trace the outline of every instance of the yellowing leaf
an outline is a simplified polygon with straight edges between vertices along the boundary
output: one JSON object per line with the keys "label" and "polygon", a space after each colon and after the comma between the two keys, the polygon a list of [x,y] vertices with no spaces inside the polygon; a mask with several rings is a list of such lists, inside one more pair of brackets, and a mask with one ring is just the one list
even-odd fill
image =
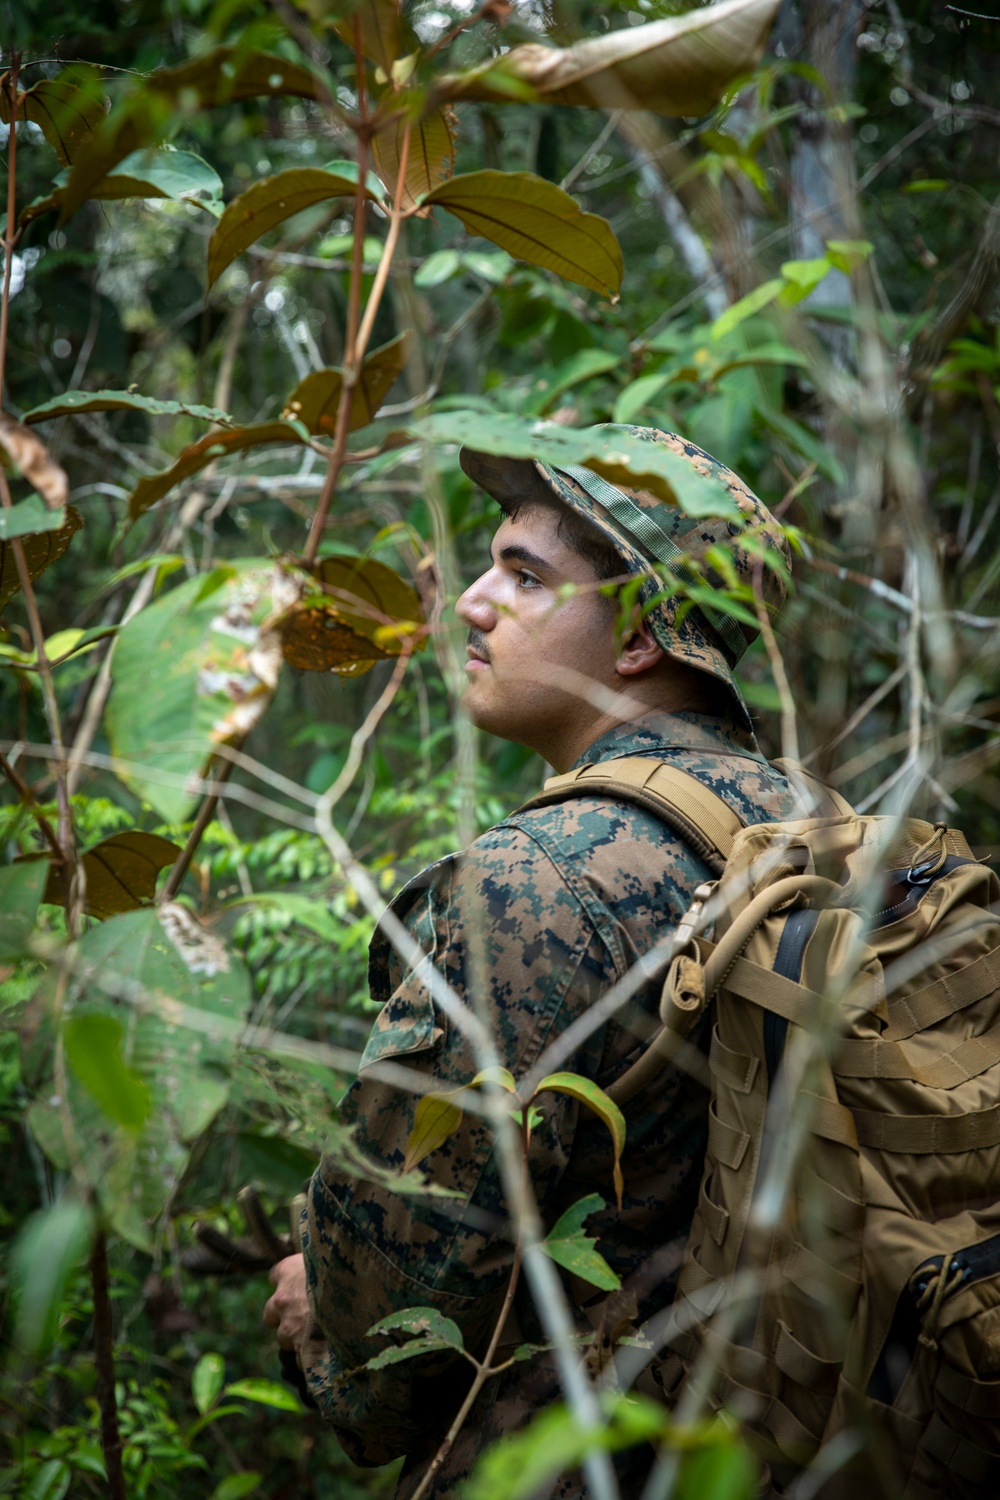
{"label": "yellowing leaf", "polygon": [[438,185],[422,199],[423,204],[444,207],[457,216],[469,232],[485,237],[520,259],[550,270],[563,277],[617,300],[624,272],[621,250],[613,230],[604,218],[584,212],[570,195],[554,184],[531,173],[509,173],[486,170],[460,175]]}
{"label": "yellowing leaf", "polygon": [[[402,209],[408,212],[416,208],[417,200],[453,176],[455,156],[454,139],[456,121],[451,111],[437,108],[411,126],[407,169],[400,201]],[[403,117],[397,116],[372,138],[371,148],[374,165],[389,195],[394,197],[397,189],[402,144],[406,123]],[[416,217],[427,217],[432,210],[428,207],[416,209]]]}
{"label": "yellowing leaf", "polygon": [[499,59],[463,74],[439,78],[433,95],[438,99],[510,100],[520,89],[547,102],[603,109],[648,109],[670,116],[699,116],[714,107],[735,77],[750,70],[760,57],[780,0],[726,0],[679,16],[621,28],[562,49],[531,43],[516,47]]}
{"label": "yellowing leaf", "polygon": [[[73,506],[67,506],[64,513],[66,521],[57,529],[24,535],[20,537],[29,576],[33,582],[37,578],[66,551],[74,534],[83,526],[82,517]],[[0,612],[20,589],[21,585],[12,546],[6,541],[0,541]]]}
{"label": "yellowing leaf", "polygon": [[[352,431],[372,421],[388,392],[404,368],[409,353],[410,335],[406,332],[372,352],[364,362],[352,396],[348,430]],[[283,418],[300,420],[312,434],[334,435],[343,381],[342,372],[335,367],[309,373],[294,389],[282,413]]]}
{"label": "yellowing leaf", "polygon": [[168,470],[140,479],[129,498],[129,514],[133,522],[178,483],[198,472],[217,458],[253,447],[278,443],[307,444],[310,435],[304,425],[296,421],[274,421],[212,433],[184,449],[174,465]]}
{"label": "yellowing leaf", "polygon": [[[138,909],[153,899],[158,873],[175,862],[180,850],[179,846],[163,837],[138,830],[130,830],[107,838],[84,853],[82,858],[86,880],[86,906],[90,915],[103,919],[120,912]],[[60,870],[53,868],[50,872],[44,895],[45,901],[62,905],[64,893]]]}
{"label": "yellowing leaf", "polygon": [[451,1094],[422,1096],[416,1107],[413,1126],[409,1135],[402,1169],[404,1173],[410,1171],[433,1151],[437,1149],[457,1131],[463,1118],[463,1110],[454,1102],[454,1096],[462,1091],[458,1090]]}
{"label": "yellowing leaf", "polygon": [[513,1075],[506,1069],[500,1066],[495,1066],[480,1071],[473,1079],[470,1087],[477,1087],[487,1082],[495,1083],[506,1091],[516,1096],[517,1092],[517,1086]]}
{"label": "yellowing leaf", "polygon": [[52,510],[60,510],[66,505],[69,493],[68,477],[62,467],[53,460],[39,437],[26,426],[15,421],[5,413],[0,412],[0,445],[25,478],[30,482]]}
{"label": "yellowing leaf", "polygon": [[593,1081],[571,1072],[557,1072],[542,1079],[535,1093],[551,1091],[567,1095],[585,1105],[601,1118],[611,1134],[614,1151],[614,1164],[613,1175],[618,1207],[622,1206],[623,1183],[620,1162],[626,1139],[626,1123],[622,1112],[610,1097]]}

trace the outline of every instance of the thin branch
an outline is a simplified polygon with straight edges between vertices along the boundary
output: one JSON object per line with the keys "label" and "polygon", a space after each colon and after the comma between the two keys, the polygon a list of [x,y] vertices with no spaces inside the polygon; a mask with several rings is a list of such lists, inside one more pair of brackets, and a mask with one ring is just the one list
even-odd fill
{"label": "thin branch", "polygon": [[0,751],[0,770],[17,792],[19,799],[35,819],[55,858],[60,865],[64,862],[64,854],[55,832],[48,820],[37,805],[33,790],[20,776],[13,764]]}

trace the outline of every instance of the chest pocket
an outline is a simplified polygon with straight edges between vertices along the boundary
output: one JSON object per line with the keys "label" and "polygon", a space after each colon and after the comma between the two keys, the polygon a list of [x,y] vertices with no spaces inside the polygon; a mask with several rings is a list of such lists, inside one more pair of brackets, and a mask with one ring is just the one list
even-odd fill
{"label": "chest pocket", "polygon": [[442,1044],[446,1034],[446,1018],[435,1010],[428,989],[421,983],[419,970],[408,976],[379,1013],[362,1054],[359,1066],[359,1074],[376,1062],[436,1049]]}
{"label": "chest pocket", "polygon": [[369,976],[372,993],[378,998],[388,995],[374,1023],[359,1064],[359,1074],[374,1063],[437,1049],[445,1042],[447,1018],[435,1009],[428,987],[422,976],[448,941],[448,896],[451,868],[451,860],[440,862],[408,885],[391,906],[427,956],[415,971],[405,970],[382,932],[377,930],[372,943]]}

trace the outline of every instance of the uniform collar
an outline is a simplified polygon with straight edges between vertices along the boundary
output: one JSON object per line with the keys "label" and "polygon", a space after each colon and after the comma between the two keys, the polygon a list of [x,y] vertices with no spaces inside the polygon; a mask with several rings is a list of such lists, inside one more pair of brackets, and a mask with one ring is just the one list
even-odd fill
{"label": "uniform collar", "polygon": [[671,712],[655,711],[608,731],[589,746],[571,769],[624,756],[641,755],[676,749],[734,755],[766,763],[751,729],[742,727],[726,719],[686,710]]}

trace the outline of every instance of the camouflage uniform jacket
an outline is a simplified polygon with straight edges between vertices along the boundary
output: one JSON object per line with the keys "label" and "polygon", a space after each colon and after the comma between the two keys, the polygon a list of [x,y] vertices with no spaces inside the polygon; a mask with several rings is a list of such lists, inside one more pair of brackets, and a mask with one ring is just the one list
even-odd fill
{"label": "camouflage uniform jacket", "polygon": [[[708,869],[660,820],[631,804],[584,797],[510,816],[464,851],[429,868],[398,895],[393,907],[460,997],[469,994],[475,970],[502,1062],[519,1080],[557,1036],[679,920]],[[379,1465],[406,1453],[399,1494],[412,1493],[468,1389],[471,1367],[465,1360],[424,1356],[374,1372],[349,1373],[387,1345],[385,1338],[365,1339],[374,1322],[406,1306],[431,1306],[458,1322],[469,1350],[482,1352],[494,1327],[509,1277],[512,1251],[491,1131],[480,1115],[466,1113],[459,1131],[421,1164],[436,1182],[461,1193],[462,1201],[406,1195],[346,1175],[331,1158],[323,1160],[312,1181],[303,1242],[316,1329],[301,1355],[311,1391],[354,1461]],[[697,1194],[708,1126],[704,1075],[670,1067],[627,1104],[623,1211],[615,1210],[610,1142],[603,1124],[567,1097],[548,1093],[530,1147],[530,1176],[546,1225],[586,1194],[601,1191],[609,1206],[586,1222],[606,1259],[636,1296],[640,1318],[669,1303]],[[341,1110],[363,1149],[385,1167],[401,1167],[416,1098],[365,1076],[366,1064],[395,1058],[452,1089],[471,1080],[477,1068],[465,1038],[435,1007],[418,970],[408,972],[379,932],[370,949],[372,997],[384,1004]],[[786,780],[763,759],[751,732],[713,718],[685,712],[653,714],[602,736],[581,759],[590,763],[636,754],[674,762],[712,787],[750,823],[789,816],[790,796]],[[435,1499],[450,1495],[483,1447],[559,1394],[550,1361],[536,1358],[486,1385],[432,1489]],[[660,978],[560,1065],[607,1085],[635,1061],[656,1025]],[[515,1304],[520,1337],[540,1335],[529,1297],[520,1293]],[[571,1478],[558,1493],[579,1493]]]}

